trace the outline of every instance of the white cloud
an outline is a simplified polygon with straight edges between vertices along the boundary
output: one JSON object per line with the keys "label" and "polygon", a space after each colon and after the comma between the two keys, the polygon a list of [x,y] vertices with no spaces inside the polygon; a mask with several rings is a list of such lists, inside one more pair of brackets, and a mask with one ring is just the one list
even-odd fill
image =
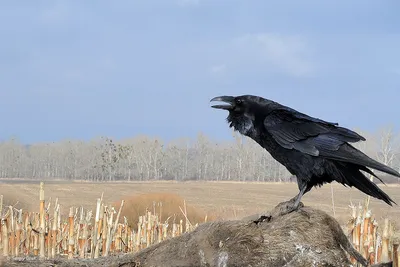
{"label": "white cloud", "polygon": [[218,65],[214,65],[210,68],[210,72],[214,74],[216,74],[225,72],[226,69],[226,65],[224,64],[220,64]]}
{"label": "white cloud", "polygon": [[262,33],[258,34],[249,34],[236,39],[235,42],[247,56],[251,57],[256,60],[266,63],[287,73],[294,76],[308,76],[314,72],[315,68],[312,62],[308,59],[310,51],[304,39],[299,36],[281,35],[275,34]]}

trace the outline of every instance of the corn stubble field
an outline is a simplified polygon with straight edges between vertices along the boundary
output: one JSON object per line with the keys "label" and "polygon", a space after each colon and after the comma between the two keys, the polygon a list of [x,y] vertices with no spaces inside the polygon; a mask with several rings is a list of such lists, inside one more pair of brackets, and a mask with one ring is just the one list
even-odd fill
{"label": "corn stubble field", "polygon": [[[45,181],[41,191],[38,181],[1,180],[0,193],[2,200],[2,214],[0,252],[4,256],[16,257],[30,255],[48,258],[62,257],[69,258],[95,258],[129,252],[135,252],[150,245],[194,229],[198,223],[215,220],[239,219],[245,216],[272,209],[280,202],[288,200],[298,192],[297,185],[293,183],[249,183],[227,182],[164,182],[100,183],[56,181]],[[400,210],[398,206],[391,207],[380,201],[371,198],[368,208],[371,212],[364,209],[365,195],[356,190],[335,184],[312,189],[303,199],[304,204],[323,210],[336,218],[343,226],[355,246],[371,263],[383,260],[394,260],[397,267],[397,232]],[[395,185],[381,186],[397,203],[400,203],[400,187]]]}

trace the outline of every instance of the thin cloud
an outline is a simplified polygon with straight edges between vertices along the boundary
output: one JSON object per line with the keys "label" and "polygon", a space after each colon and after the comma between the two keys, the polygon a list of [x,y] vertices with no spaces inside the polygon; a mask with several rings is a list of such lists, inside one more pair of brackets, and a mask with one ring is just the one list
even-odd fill
{"label": "thin cloud", "polygon": [[219,65],[215,65],[210,68],[210,72],[214,74],[222,73],[226,71],[226,66],[225,64],[221,64]]}
{"label": "thin cloud", "polygon": [[315,70],[313,63],[308,59],[309,53],[309,49],[304,39],[298,36],[283,35],[263,33],[258,34],[248,34],[235,39],[236,44],[251,57],[287,73],[294,76],[310,76]]}

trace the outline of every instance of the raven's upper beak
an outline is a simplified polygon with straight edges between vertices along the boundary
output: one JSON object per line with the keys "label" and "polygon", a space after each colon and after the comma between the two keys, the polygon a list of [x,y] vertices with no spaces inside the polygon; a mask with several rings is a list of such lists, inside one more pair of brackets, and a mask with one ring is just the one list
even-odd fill
{"label": "raven's upper beak", "polygon": [[210,107],[218,109],[230,110],[234,108],[234,101],[235,97],[231,96],[219,96],[211,99],[210,102],[217,101],[219,101],[227,103],[228,104],[222,105],[214,105]]}

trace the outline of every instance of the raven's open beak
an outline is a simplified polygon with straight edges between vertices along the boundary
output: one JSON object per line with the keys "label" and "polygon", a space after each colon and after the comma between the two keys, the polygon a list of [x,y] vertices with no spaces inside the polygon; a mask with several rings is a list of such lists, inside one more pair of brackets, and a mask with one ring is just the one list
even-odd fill
{"label": "raven's open beak", "polygon": [[211,99],[210,102],[217,101],[223,102],[228,104],[220,105],[214,105],[210,107],[218,109],[230,110],[234,108],[234,99],[236,99],[232,96],[219,96]]}

